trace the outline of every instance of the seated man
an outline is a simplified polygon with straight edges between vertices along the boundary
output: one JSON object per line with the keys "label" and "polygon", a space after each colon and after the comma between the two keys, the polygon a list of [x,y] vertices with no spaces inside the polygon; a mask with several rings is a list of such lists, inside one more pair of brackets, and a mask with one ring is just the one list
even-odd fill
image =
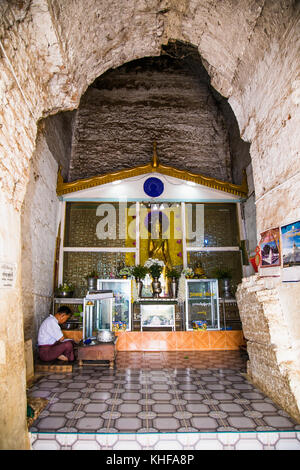
{"label": "seated man", "polygon": [[39,328],[38,337],[39,358],[43,361],[52,361],[56,359],[67,361],[74,361],[74,352],[73,341],[64,337],[60,325],[66,322],[71,315],[70,307],[64,306],[59,308],[58,312],[53,316],[52,314],[44,320]]}

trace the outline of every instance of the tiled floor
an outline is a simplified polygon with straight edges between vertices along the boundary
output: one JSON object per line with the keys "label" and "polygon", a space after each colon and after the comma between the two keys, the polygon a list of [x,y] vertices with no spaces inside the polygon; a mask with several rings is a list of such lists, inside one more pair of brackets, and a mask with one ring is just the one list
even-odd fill
{"label": "tiled floor", "polygon": [[298,440],[300,426],[273,402],[246,380],[245,376],[246,358],[236,351],[216,351],[212,352],[181,352],[119,353],[115,370],[87,365],[80,369],[75,365],[72,374],[54,373],[43,376],[30,390],[30,395],[47,398],[49,403],[30,430],[32,434],[115,434],[188,433],[232,433],[291,432]]}

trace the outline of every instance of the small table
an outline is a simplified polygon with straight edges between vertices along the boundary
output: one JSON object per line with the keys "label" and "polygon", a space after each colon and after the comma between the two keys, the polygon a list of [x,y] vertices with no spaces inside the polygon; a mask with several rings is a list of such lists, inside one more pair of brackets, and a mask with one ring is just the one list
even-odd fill
{"label": "small table", "polygon": [[99,342],[94,345],[84,345],[78,347],[78,355],[79,367],[83,367],[83,360],[100,361],[109,361],[109,368],[112,369],[114,368],[117,353],[116,346],[117,338],[112,342]]}

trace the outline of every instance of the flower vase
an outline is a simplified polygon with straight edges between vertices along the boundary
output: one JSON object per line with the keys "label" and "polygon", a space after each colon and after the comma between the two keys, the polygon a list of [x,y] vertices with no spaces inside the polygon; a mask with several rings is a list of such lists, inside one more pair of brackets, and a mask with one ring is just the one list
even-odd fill
{"label": "flower vase", "polygon": [[140,279],[136,279],[138,293],[138,297],[141,298],[142,296],[143,283]]}
{"label": "flower vase", "polygon": [[160,282],[158,277],[154,277],[153,280],[152,285],[153,297],[157,299],[162,291],[161,286],[161,282]]}
{"label": "flower vase", "polygon": [[88,283],[88,291],[92,291],[97,290],[97,278],[91,277],[90,277],[87,279]]}
{"label": "flower vase", "polygon": [[176,298],[177,288],[177,281],[175,277],[174,276],[171,280],[171,289],[172,297],[175,298]]}
{"label": "flower vase", "polygon": [[232,297],[230,290],[230,280],[228,278],[224,278],[222,281],[223,285],[223,296],[228,299]]}
{"label": "flower vase", "polygon": [[56,293],[56,297],[61,298],[72,298],[74,293],[74,291],[58,291],[60,292]]}

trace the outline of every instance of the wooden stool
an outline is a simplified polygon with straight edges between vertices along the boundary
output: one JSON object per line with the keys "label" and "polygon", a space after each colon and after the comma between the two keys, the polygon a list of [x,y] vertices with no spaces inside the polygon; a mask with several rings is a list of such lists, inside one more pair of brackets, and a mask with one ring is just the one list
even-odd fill
{"label": "wooden stool", "polygon": [[96,361],[109,361],[109,368],[113,369],[115,364],[116,354],[116,339],[115,342],[107,342],[99,343],[95,345],[79,346],[78,349],[78,355],[79,367],[83,366],[83,360]]}

